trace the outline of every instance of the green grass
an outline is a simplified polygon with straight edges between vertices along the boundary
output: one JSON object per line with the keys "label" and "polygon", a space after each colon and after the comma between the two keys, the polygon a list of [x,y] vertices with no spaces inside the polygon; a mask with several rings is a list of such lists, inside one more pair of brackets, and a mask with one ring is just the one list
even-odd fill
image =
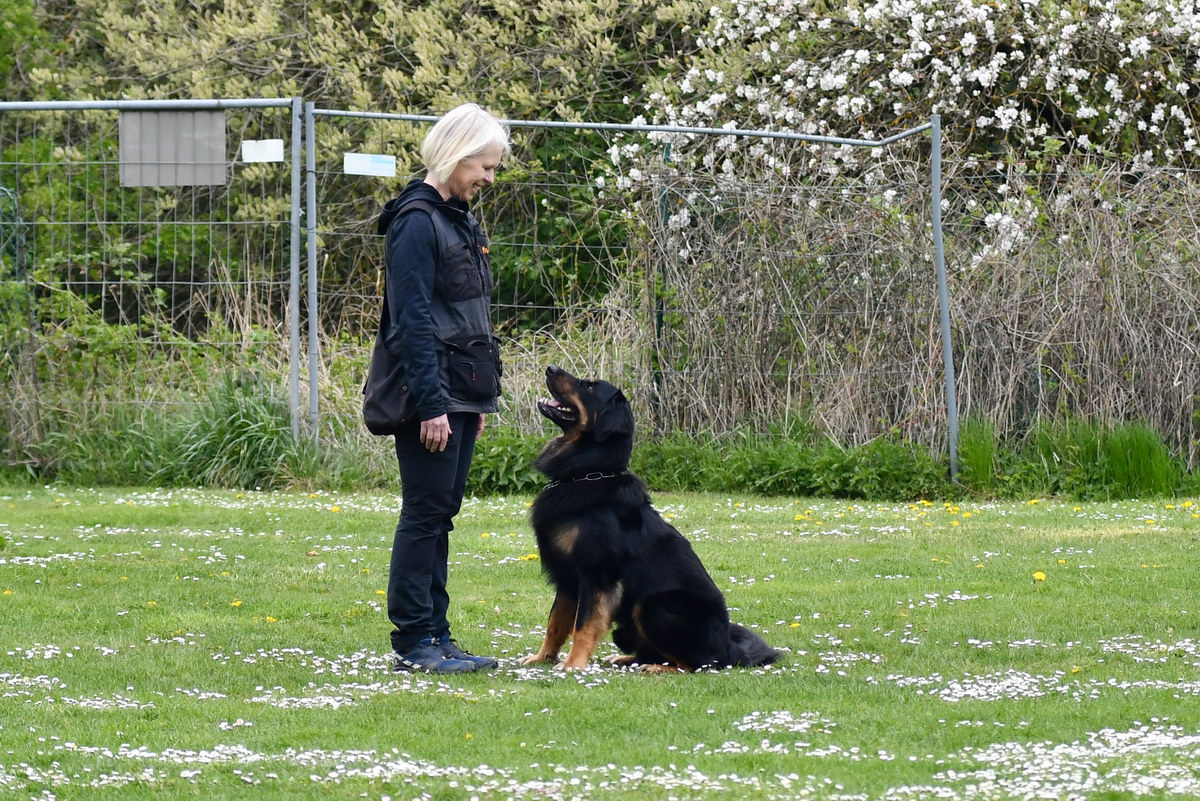
{"label": "green grass", "polygon": [[653,677],[602,666],[572,676],[517,664],[539,644],[551,594],[539,575],[525,496],[468,500],[452,538],[453,625],[464,647],[503,659],[495,673],[440,679],[392,674],[386,664],[388,626],[381,596],[398,502],[393,495],[50,488],[0,490],[0,713],[0,798],[159,798],[626,799],[1195,797],[1200,791],[1200,625],[1195,576],[1200,507],[1193,502],[881,504],[702,494],[659,495],[656,504],[692,540],[740,621],[788,652],[772,669]]}

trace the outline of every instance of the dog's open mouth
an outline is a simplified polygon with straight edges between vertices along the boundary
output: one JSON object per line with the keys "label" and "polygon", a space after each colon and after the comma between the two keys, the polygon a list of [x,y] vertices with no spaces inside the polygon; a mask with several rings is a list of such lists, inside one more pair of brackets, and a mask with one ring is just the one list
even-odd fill
{"label": "dog's open mouth", "polygon": [[573,407],[565,404],[554,398],[546,398],[538,401],[537,406],[541,414],[551,420],[557,423],[568,423],[575,422],[578,418],[578,411]]}

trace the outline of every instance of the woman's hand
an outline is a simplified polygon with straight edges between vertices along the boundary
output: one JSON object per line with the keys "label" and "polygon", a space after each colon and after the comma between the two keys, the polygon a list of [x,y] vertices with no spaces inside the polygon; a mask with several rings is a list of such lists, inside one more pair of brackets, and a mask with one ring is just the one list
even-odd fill
{"label": "woman's hand", "polygon": [[479,415],[479,419],[477,429],[477,437],[482,434],[486,426],[486,415],[482,413]]}
{"label": "woman's hand", "polygon": [[431,452],[439,452],[444,451],[448,444],[448,440],[452,433],[450,426],[448,415],[444,414],[438,417],[421,421],[419,437],[421,444]]}

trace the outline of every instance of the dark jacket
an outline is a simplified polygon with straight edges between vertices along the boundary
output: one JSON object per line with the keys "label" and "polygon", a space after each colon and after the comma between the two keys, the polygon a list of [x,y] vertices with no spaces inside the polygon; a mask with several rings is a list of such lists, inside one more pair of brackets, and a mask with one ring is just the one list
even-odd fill
{"label": "dark jacket", "polygon": [[[386,278],[388,319],[382,322],[385,347],[400,358],[420,420],[427,420],[451,412],[492,413],[498,409],[496,397],[486,400],[464,400],[453,396],[449,390],[445,342],[472,336],[491,337],[490,302],[494,285],[488,254],[488,240],[466,204],[455,197],[445,202],[434,188],[415,178],[399,195],[385,205],[378,223],[378,232],[386,235]],[[429,208],[441,216],[444,253]]]}

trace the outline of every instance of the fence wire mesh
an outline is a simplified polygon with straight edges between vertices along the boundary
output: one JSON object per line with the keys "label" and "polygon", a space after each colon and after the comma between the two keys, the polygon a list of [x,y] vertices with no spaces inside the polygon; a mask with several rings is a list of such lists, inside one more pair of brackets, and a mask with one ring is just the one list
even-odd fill
{"label": "fence wire mesh", "polygon": [[948,251],[956,255],[952,272],[955,333],[960,365],[959,397],[964,414],[988,421],[1000,435],[1024,434],[1041,422],[1074,417],[1086,420],[1147,422],[1194,468],[1200,457],[1200,171],[1136,168],[1104,158],[1060,160],[1056,169],[1029,169],[1028,165],[1002,166],[990,174],[954,179],[951,206],[956,212],[945,224]]}
{"label": "fence wire mesh", "polygon": [[[0,319],[5,343],[2,370],[4,376],[3,447],[10,463],[26,463],[43,437],[71,437],[60,421],[83,426],[92,418],[144,419],[198,404],[216,378],[243,368],[270,382],[288,374],[287,317],[292,196],[286,163],[246,163],[238,159],[242,140],[292,139],[292,120],[286,107],[225,109],[224,184],[199,186],[122,186],[118,109],[8,110],[0,113],[0,174],[3,256]],[[185,140],[192,132],[183,129],[175,134]]]}
{"label": "fence wire mesh", "polygon": [[[490,235],[497,278],[494,312],[505,346],[505,391],[500,423],[528,431],[542,427],[535,409],[546,365],[554,363],[585,375],[606,378],[626,387],[648,431],[724,434],[739,430],[778,432],[815,429],[851,444],[894,430],[935,447],[945,445],[945,412],[929,217],[929,145],[927,136],[889,146],[876,160],[871,179],[831,181],[819,174],[730,176],[714,170],[696,170],[674,160],[665,138],[631,130],[574,130],[514,128],[514,152],[497,183],[482,196],[476,211]],[[322,424],[334,430],[357,426],[357,385],[337,380],[347,372],[360,378],[382,293],[383,244],[373,227],[379,208],[405,181],[342,175],[342,150],[383,152],[397,156],[399,174],[419,175],[415,154],[427,122],[351,117],[324,110],[316,119],[320,310],[322,353]],[[836,147],[793,142],[763,143],[783,163],[802,149],[831,159]],[[640,153],[634,167],[627,154]]]}

